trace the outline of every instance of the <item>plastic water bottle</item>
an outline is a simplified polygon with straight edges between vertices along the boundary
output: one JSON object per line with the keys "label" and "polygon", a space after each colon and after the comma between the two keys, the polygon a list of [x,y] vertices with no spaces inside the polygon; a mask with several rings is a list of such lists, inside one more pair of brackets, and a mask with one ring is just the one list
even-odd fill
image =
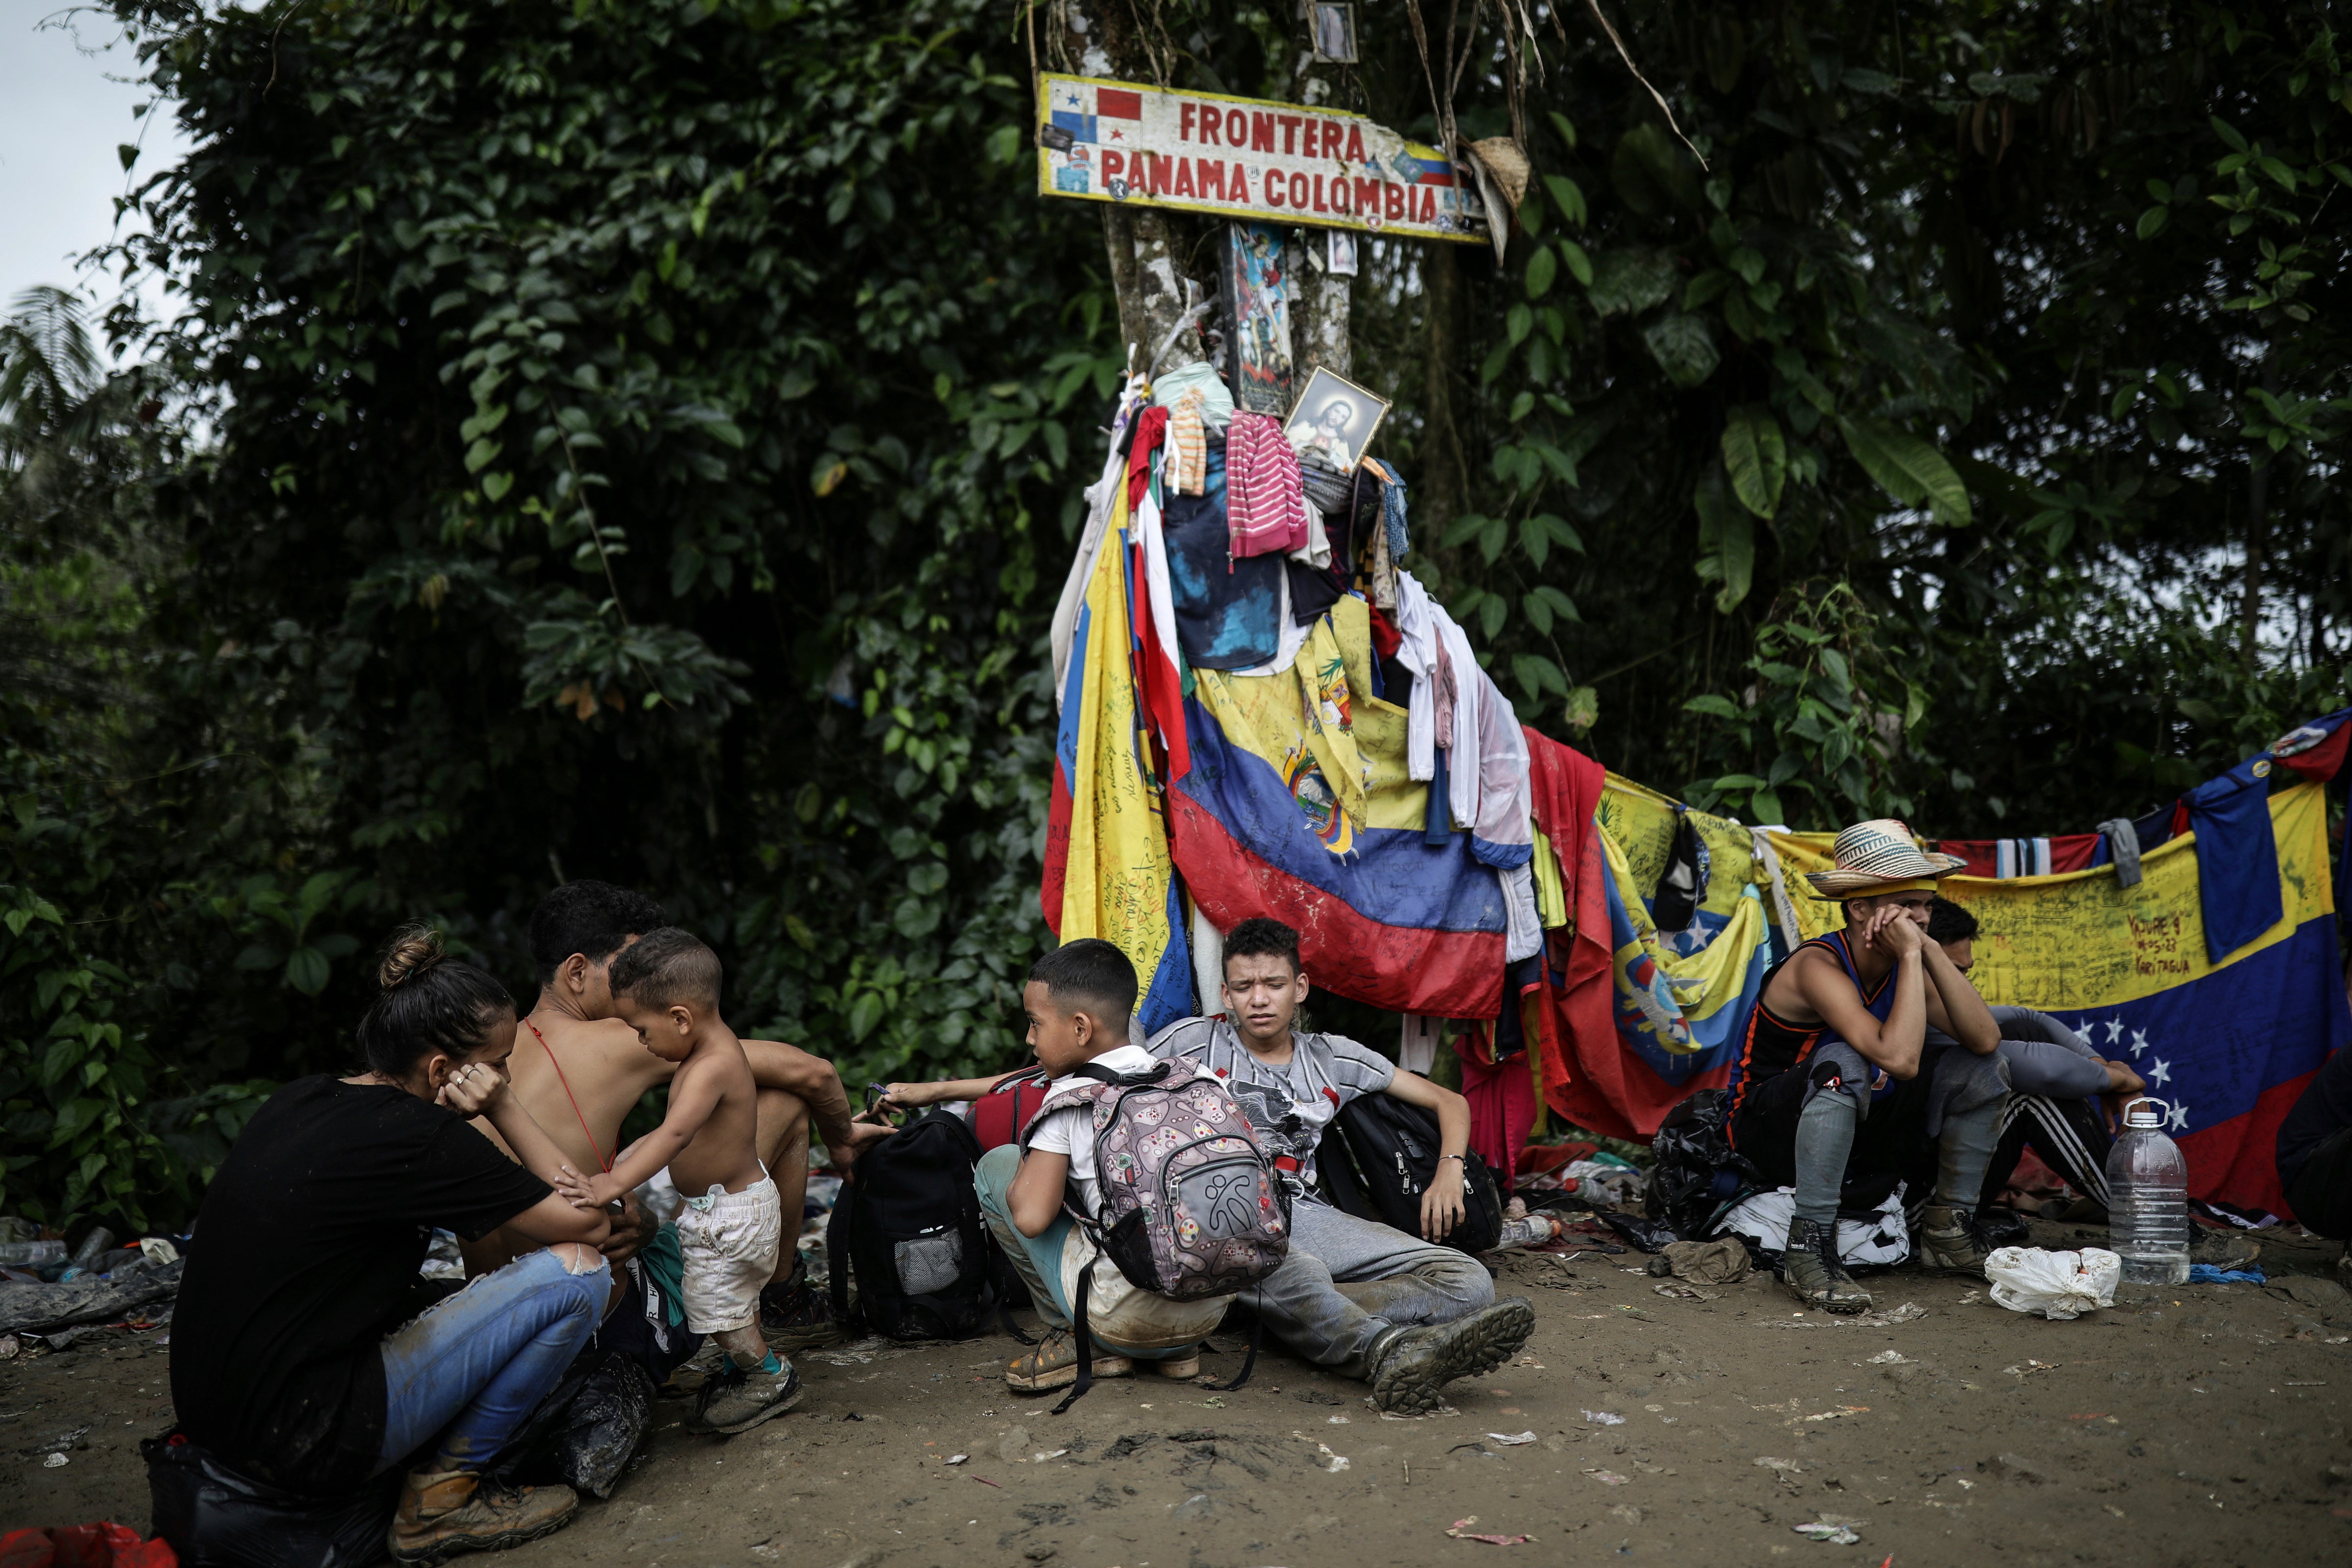
{"label": "plastic water bottle", "polygon": [[2187,1205],[2185,1157],[2162,1129],[2164,1120],[2154,1100],[2134,1102],[2125,1115],[2126,1129],[2116,1142],[2106,1162],[2112,1244],[2122,1261],[2122,1280],[2139,1284],[2177,1284],[2188,1279],[2189,1231]]}

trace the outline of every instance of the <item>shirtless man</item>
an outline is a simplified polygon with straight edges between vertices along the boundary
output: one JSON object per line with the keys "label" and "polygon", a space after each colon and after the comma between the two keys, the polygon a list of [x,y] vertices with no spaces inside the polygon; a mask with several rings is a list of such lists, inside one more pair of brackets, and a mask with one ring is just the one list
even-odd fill
{"label": "shirtless man", "polygon": [[[524,1020],[510,1063],[511,1092],[540,1121],[576,1169],[593,1174],[607,1171],[618,1149],[623,1121],[647,1092],[667,1082],[677,1068],[649,1054],[615,1012],[607,980],[611,958],[640,935],[668,924],[663,907],[641,894],[604,882],[580,879],[553,889],[533,911],[528,934],[541,988],[535,1007]],[[851,1125],[849,1102],[833,1066],[790,1045],[746,1039],[741,1044],[758,1087],[756,1146],[778,1189],[781,1211],[796,1237],[803,1202],[812,1123],[838,1170],[847,1171],[856,1151],[889,1129]],[[796,1247],[782,1248],[775,1278],[761,1292],[761,1328],[784,1355],[839,1337],[824,1293],[811,1289]],[[603,1250],[618,1266],[655,1238],[653,1220],[631,1193]],[[470,1275],[493,1270],[537,1244],[501,1229],[464,1248]],[[649,1329],[641,1352],[658,1381],[692,1353],[698,1340]],[[645,1282],[635,1268],[625,1270],[609,1321],[636,1345],[635,1321],[646,1315]]]}
{"label": "shirtless man", "polygon": [[[1932,1155],[1934,1193],[1920,1219],[1922,1260],[1932,1268],[1979,1274],[1988,1254],[1974,1215],[2008,1089],[1998,1026],[1983,1001],[1926,931],[1937,880],[1960,868],[1957,858],[1922,854],[1902,823],[1881,819],[1848,827],[1834,840],[1832,871],[1807,874],[1818,896],[1843,899],[1847,927],[1804,944],[1768,973],[1744,1041],[1729,1128],[1731,1142],[1772,1184],[1794,1187],[1794,1207],[1782,1263],[1783,1284],[1803,1304],[1838,1313],[1866,1311],[1873,1300],[1843,1270],[1836,1243],[1837,1213],[1846,1183],[1875,1175],[1885,1184],[1868,1201],[1882,1201],[1897,1176],[1922,1186]],[[1946,1048],[1926,1043],[1930,1026],[1958,1043]]]}

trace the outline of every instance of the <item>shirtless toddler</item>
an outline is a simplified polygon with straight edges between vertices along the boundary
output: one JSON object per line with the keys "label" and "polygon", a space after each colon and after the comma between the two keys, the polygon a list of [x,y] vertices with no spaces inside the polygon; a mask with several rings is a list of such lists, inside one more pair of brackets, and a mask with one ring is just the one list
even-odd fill
{"label": "shirtless toddler", "polygon": [[615,1011],[653,1055],[677,1064],[663,1124],[623,1152],[608,1173],[577,1179],[586,1204],[601,1206],[634,1190],[667,1166],[686,1205],[676,1223],[683,1258],[683,1300],[689,1331],[713,1336],[728,1355],[727,1372],[704,1385],[692,1425],[696,1430],[733,1434],[782,1414],[803,1392],[795,1369],[769,1350],[759,1327],[759,1293],[774,1273],[782,1235],[779,1193],[755,1152],[757,1089],[740,1043],[719,1015],[722,966],[710,948],[674,926],[652,931],[614,957],[608,971]]}

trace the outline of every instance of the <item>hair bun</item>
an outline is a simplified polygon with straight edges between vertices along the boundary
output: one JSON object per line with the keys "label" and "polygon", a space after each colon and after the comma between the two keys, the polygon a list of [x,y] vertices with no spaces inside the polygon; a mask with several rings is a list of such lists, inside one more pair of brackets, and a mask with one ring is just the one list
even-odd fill
{"label": "hair bun", "polygon": [[401,928],[394,935],[379,968],[379,984],[389,991],[439,963],[446,956],[439,933],[420,922]]}

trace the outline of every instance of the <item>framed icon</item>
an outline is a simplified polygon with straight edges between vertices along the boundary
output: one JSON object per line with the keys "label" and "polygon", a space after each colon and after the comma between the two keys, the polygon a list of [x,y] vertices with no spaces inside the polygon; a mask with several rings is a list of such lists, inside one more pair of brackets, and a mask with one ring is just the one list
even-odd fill
{"label": "framed icon", "polygon": [[1346,3],[1327,3],[1323,0],[1311,0],[1307,7],[1314,59],[1318,62],[1356,63],[1358,57],[1356,5]]}
{"label": "framed icon", "polygon": [[1350,472],[1367,453],[1391,404],[1322,366],[1313,372],[1285,422],[1285,432],[1302,458],[1312,458],[1343,473]]}

